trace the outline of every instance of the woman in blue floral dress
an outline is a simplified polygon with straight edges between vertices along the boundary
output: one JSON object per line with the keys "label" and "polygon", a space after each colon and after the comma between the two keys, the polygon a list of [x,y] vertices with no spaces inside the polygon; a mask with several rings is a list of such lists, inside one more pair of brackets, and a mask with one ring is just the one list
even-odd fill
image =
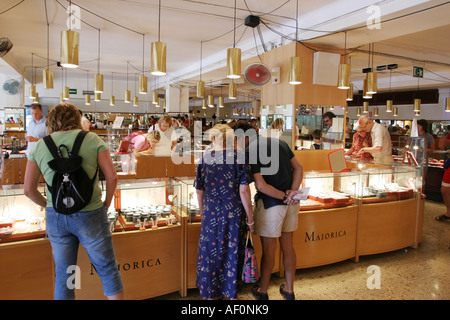
{"label": "woman in blue floral dress", "polygon": [[[241,278],[245,248],[245,235],[248,227],[253,232],[253,222],[249,184],[252,180],[250,169],[246,163],[244,154],[234,148],[232,129],[226,125],[217,125],[211,130],[212,136],[212,149],[206,151],[198,165],[194,185],[196,189],[202,218],[198,249],[197,272],[197,285],[202,299],[213,299],[225,297],[236,300],[242,282]],[[228,136],[228,145],[225,143]]]}

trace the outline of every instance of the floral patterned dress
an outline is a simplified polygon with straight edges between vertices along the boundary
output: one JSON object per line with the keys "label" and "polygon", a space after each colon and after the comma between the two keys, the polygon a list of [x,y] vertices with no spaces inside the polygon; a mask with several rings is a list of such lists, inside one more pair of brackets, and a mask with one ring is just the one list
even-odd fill
{"label": "floral patterned dress", "polygon": [[353,141],[352,146],[353,148],[352,157],[356,159],[360,159],[368,161],[373,160],[373,156],[369,153],[367,152],[361,153],[363,154],[359,156],[356,154],[360,151],[359,150],[365,147],[372,147],[372,142],[371,135],[367,133],[365,137],[356,132],[353,137]]}
{"label": "floral patterned dress", "polygon": [[196,177],[194,184],[195,188],[204,190],[202,220],[198,247],[197,276],[196,283],[202,299],[210,299],[220,297],[235,299],[242,283],[241,279],[245,247],[245,234],[247,230],[245,222],[246,214],[240,198],[239,189],[240,184],[246,185],[252,182],[252,178],[249,166],[245,164],[241,152],[234,150],[213,151],[205,152],[197,168]]}

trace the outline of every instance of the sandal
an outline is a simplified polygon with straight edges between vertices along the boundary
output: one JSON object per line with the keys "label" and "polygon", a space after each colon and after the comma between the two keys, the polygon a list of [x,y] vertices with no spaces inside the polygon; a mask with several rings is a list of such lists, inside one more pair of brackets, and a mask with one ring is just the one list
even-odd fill
{"label": "sandal", "polygon": [[450,216],[448,216],[444,214],[443,214],[439,216],[436,216],[435,219],[437,221],[439,221],[443,222],[450,219]]}
{"label": "sandal", "polygon": [[260,289],[259,285],[255,285],[251,290],[252,293],[256,300],[269,300],[268,294],[266,293],[262,293],[258,292],[259,287]]}
{"label": "sandal", "polygon": [[296,294],[287,292],[283,289],[285,288],[285,284],[282,284],[280,287],[280,292],[283,297],[287,300],[295,300],[295,295]]}

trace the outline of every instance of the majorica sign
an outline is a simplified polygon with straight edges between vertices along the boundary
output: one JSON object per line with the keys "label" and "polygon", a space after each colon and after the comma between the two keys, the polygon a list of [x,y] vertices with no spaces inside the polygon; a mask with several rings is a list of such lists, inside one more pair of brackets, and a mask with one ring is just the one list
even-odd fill
{"label": "majorica sign", "polygon": [[305,232],[305,241],[303,242],[316,241],[329,240],[335,238],[345,237],[347,234],[345,230],[339,230],[339,231],[323,233],[317,233],[314,231],[310,232],[312,233]]}
{"label": "majorica sign", "polygon": [[[162,264],[159,258],[153,259],[155,258],[152,258],[145,260],[128,262],[120,264],[118,264],[118,267],[119,271],[132,271],[140,269],[151,268],[152,268]],[[91,263],[91,271],[90,275],[94,275],[95,269],[95,268]]]}

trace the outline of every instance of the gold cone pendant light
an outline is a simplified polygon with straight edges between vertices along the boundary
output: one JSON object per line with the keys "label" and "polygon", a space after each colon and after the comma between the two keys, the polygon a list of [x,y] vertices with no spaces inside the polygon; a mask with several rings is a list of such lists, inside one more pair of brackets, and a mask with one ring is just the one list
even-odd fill
{"label": "gold cone pendant light", "polygon": [[302,77],[301,79],[302,73],[302,58],[300,57],[294,56],[296,57],[290,57],[289,60],[290,64],[289,77],[289,83],[294,85],[301,84],[302,82]]}
{"label": "gold cone pendant light", "polygon": [[88,93],[86,96],[85,94],[85,105],[91,105],[91,97]]}
{"label": "gold cone pendant light", "polygon": [[450,112],[450,97],[449,97],[447,98],[446,99],[445,112]]}
{"label": "gold cone pendant light", "polygon": [[133,102],[133,106],[138,106],[138,97],[136,96],[134,96]]}
{"label": "gold cone pendant light", "polygon": [[398,107],[394,107],[393,114],[393,116],[398,116]]}
{"label": "gold cone pendant light", "polygon": [[363,92],[363,98],[366,99],[371,99],[372,97],[372,95],[367,92],[368,90],[368,83],[367,79],[364,79]]}
{"label": "gold cone pendant light", "polygon": [[414,106],[413,111],[416,112],[420,112],[421,106],[421,99],[414,99]]}
{"label": "gold cone pendant light", "polygon": [[353,84],[350,84],[350,88],[347,91],[347,96],[346,100],[349,101],[353,101]]}
{"label": "gold cone pendant light", "polygon": [[202,99],[202,109],[207,109],[207,106],[206,99]]}
{"label": "gold cone pendant light", "polygon": [[69,30],[65,30],[61,32],[61,52],[60,62],[62,67],[69,68],[78,68],[79,64],[79,59],[78,55],[79,47],[79,33],[75,31]]}
{"label": "gold cone pendant light", "polygon": [[36,96],[36,86],[34,85],[30,85],[29,90],[29,98],[32,99]]}
{"label": "gold cone pendant light", "polygon": [[386,112],[392,112],[393,110],[393,101],[391,100],[387,100],[386,103]]}
{"label": "gold cone pendant light", "polygon": [[237,79],[241,77],[241,50],[237,48],[235,48],[236,40],[235,42],[236,32],[236,0],[235,0],[234,7],[234,15],[233,44],[233,48],[228,48],[227,51],[227,78],[233,79]]}
{"label": "gold cone pendant light", "polygon": [[351,68],[350,64],[341,64],[339,65],[338,74],[338,89],[349,89],[350,87],[350,68]]}
{"label": "gold cone pendant light", "polygon": [[368,101],[364,101],[363,104],[363,113],[369,113],[369,103]]}
{"label": "gold cone pendant light", "polygon": [[219,108],[224,108],[224,98],[225,97],[221,96],[220,95],[218,104]]}
{"label": "gold cone pendant light", "polygon": [[208,106],[211,108],[215,107],[214,106],[214,96],[212,95],[208,95]]}
{"label": "gold cone pendant light", "polygon": [[367,93],[371,95],[377,93],[377,73],[375,72],[369,72],[366,77],[367,81]]}
{"label": "gold cone pendant light", "polygon": [[70,98],[70,91],[68,86],[65,86],[63,90],[63,100],[69,100]]}
{"label": "gold cone pendant light", "polygon": [[227,78],[233,79],[237,79],[241,77],[241,49],[237,48],[228,48],[227,51]]}
{"label": "gold cone pendant light", "polygon": [[162,76],[166,74],[166,43],[160,41],[160,24],[161,18],[160,20],[161,10],[161,0],[159,0],[159,5],[158,28],[158,42],[152,42],[151,47],[151,74],[157,76]]}
{"label": "gold cone pendant light", "polygon": [[151,74],[157,76],[161,76],[166,74],[166,43],[162,42],[152,42],[151,47]]}
{"label": "gold cone pendant light", "polygon": [[361,116],[361,109],[359,106],[357,109],[357,116]]}
{"label": "gold cone pendant light", "polygon": [[95,99],[93,100],[97,101],[101,101],[101,93],[99,92],[95,93],[94,94]]}
{"label": "gold cone pendant light", "polygon": [[379,116],[379,109],[380,108],[376,107],[374,109],[374,116]]}
{"label": "gold cone pendant light", "polygon": [[94,92],[97,93],[102,93],[103,91],[103,75],[101,74],[96,74],[95,77],[95,85]]}
{"label": "gold cone pendant light", "polygon": [[130,103],[131,101],[131,94],[130,90],[126,90],[125,92],[125,96],[124,101],[126,103]]}
{"label": "gold cone pendant light", "polygon": [[48,89],[52,89],[54,88],[53,81],[53,73],[51,70],[47,69],[45,70],[43,70],[43,82],[44,88]]}
{"label": "gold cone pendant light", "polygon": [[147,94],[148,80],[149,79],[145,76],[140,76],[139,79],[139,93],[142,94]]}
{"label": "gold cone pendant light", "polygon": [[236,87],[237,87],[236,83],[233,82],[229,84],[229,99],[236,99]]}
{"label": "gold cone pendant light", "polygon": [[205,85],[204,81],[200,81],[202,80],[198,81],[197,80],[196,92],[196,96],[199,98],[203,98],[204,96],[204,85]]}
{"label": "gold cone pendant light", "polygon": [[153,91],[152,94],[152,104],[156,104],[154,105],[158,104],[158,93],[157,91]]}
{"label": "gold cone pendant light", "polygon": [[110,97],[110,106],[115,106],[115,96],[113,95],[111,96]]}

